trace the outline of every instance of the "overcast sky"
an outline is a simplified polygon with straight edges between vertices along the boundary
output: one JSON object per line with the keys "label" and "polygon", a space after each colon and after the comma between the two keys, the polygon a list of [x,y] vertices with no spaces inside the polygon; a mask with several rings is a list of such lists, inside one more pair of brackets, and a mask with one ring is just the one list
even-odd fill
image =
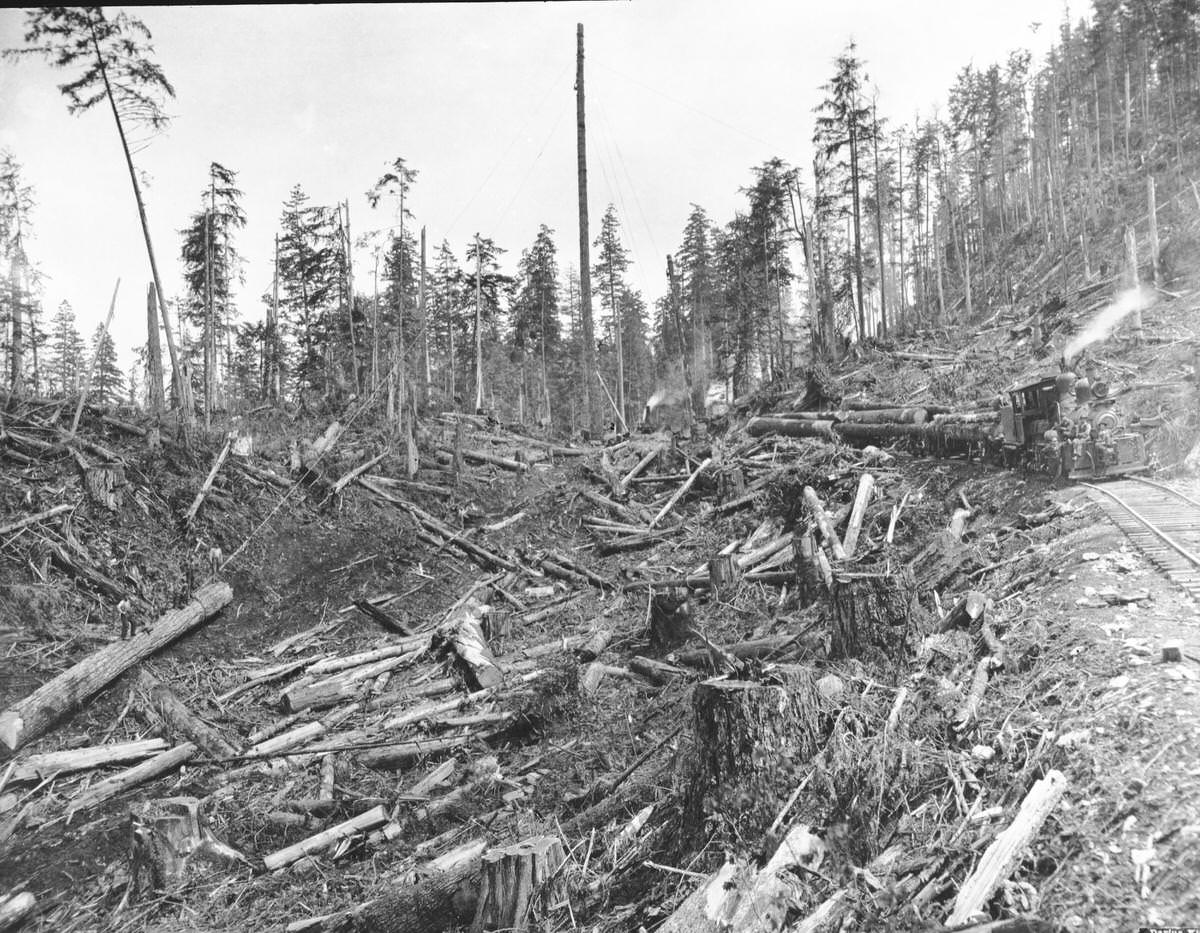
{"label": "overcast sky", "polygon": [[[586,32],[590,199],[593,238],[605,205],[615,202],[634,264],[629,275],[650,301],[665,291],[665,255],[676,248],[692,202],[723,224],[740,204],[752,167],[775,155],[800,166],[811,164],[812,113],[836,56],[852,38],[879,93],[880,113],[896,123],[939,108],[956,73],[969,62],[983,68],[1022,47],[1044,56],[1063,16],[1063,0],[737,0],[636,0],[632,2],[156,7],[131,9],[151,29],[157,59],[176,88],[171,127],[135,157],[148,178],[147,211],[168,296],[180,292],[179,231],[197,206],[213,159],[238,171],[248,223],[238,242],[248,265],[239,304],[243,318],[261,317],[260,296],[270,288],[272,245],[282,203],[296,182],[319,204],[350,198],[353,235],[392,223],[391,209],[369,210],[364,194],[397,155],[419,171],[410,208],[434,245],[447,238],[458,258],[476,230],[508,250],[502,262],[510,272],[542,222],[555,229],[562,269],[578,262],[574,103],[575,23],[584,22]],[[145,338],[145,293],[150,271],[112,118],[104,108],[71,118],[56,87],[66,77],[38,59],[0,62],[0,146],[13,150],[38,201],[29,251],[46,275],[43,303],[49,315],[64,298],[72,303],[87,336],[103,317],[116,277],[123,279],[113,330],[123,361]],[[0,9],[0,48],[20,45],[25,13]],[[369,291],[369,256],[356,256],[357,286]]]}

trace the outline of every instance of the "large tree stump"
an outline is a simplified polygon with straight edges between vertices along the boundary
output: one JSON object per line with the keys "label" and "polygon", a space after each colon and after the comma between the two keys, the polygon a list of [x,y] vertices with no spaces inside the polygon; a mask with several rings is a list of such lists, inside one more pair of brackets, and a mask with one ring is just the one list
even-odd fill
{"label": "large tree stump", "polygon": [[209,828],[201,810],[201,801],[192,797],[175,797],[148,801],[131,815],[131,891],[135,897],[146,892],[176,889],[203,873],[244,860],[240,853],[216,839]]}
{"label": "large tree stump", "polygon": [[481,889],[471,933],[481,933],[486,930],[525,931],[537,920],[566,903],[565,884],[559,870],[566,858],[561,841],[555,837],[537,836],[516,844],[490,850],[483,855],[481,865]]}
{"label": "large tree stump", "polygon": [[684,790],[683,834],[690,839],[704,838],[708,821],[725,823],[734,838],[757,839],[768,829],[808,761],[822,749],[833,723],[834,704],[821,696],[815,684],[820,674],[803,665],[783,665],[771,671],[769,683],[714,678],[696,685],[693,696],[693,725],[695,740],[695,759]]}
{"label": "large tree stump", "polygon": [[830,658],[860,658],[898,662],[912,657],[919,642],[919,610],[916,598],[916,586],[911,570],[900,569],[887,573],[857,573],[835,572],[832,595],[834,609],[830,651]]}

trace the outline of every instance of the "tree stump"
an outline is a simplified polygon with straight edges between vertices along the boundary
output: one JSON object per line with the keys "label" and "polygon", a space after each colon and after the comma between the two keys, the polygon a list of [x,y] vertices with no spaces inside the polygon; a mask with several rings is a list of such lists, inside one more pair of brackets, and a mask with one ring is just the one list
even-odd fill
{"label": "tree stump", "polygon": [[707,837],[706,823],[711,820],[727,824],[729,838],[758,839],[768,829],[808,761],[821,750],[832,727],[836,704],[823,698],[816,685],[819,674],[804,665],[783,665],[771,671],[772,682],[754,682],[716,678],[697,684],[693,696],[694,761],[684,791],[682,834],[691,841]]}
{"label": "tree stump", "polygon": [[718,486],[718,501],[722,503],[731,501],[741,497],[745,494],[745,482],[744,473],[740,466],[733,466],[720,471],[717,476]]}
{"label": "tree stump", "polygon": [[566,902],[566,887],[559,871],[566,857],[561,841],[556,837],[537,836],[509,846],[492,849],[484,853],[481,863],[481,889],[471,933],[481,933],[486,930],[525,931],[535,922]]}
{"label": "tree stump", "polygon": [[900,662],[912,657],[919,642],[919,612],[913,573],[906,568],[886,573],[857,573],[835,572],[832,591],[833,613],[830,658],[861,658],[891,662]]}
{"label": "tree stump", "polygon": [[122,489],[126,484],[122,466],[115,464],[104,464],[85,467],[82,471],[85,489],[90,501],[111,511],[118,511],[122,503]]}
{"label": "tree stump", "polygon": [[691,614],[687,591],[680,589],[654,595],[651,600],[650,611],[650,640],[655,647],[663,649],[673,648],[686,642],[692,635]]}
{"label": "tree stump", "polygon": [[174,797],[148,801],[131,815],[131,890],[133,897],[143,892],[167,890],[180,887],[201,873],[244,860],[240,853],[216,839],[211,832],[201,811],[201,801],[192,797]]}
{"label": "tree stump", "polygon": [[733,554],[715,556],[709,560],[708,565],[710,585],[712,593],[720,598],[738,583],[741,574]]}

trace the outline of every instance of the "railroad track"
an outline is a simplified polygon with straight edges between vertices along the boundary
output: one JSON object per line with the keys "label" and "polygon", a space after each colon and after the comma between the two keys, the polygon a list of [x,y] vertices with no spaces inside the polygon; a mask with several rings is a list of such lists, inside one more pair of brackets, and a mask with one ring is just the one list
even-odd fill
{"label": "railroad track", "polygon": [[1139,478],[1127,478],[1098,485],[1083,483],[1108,516],[1130,539],[1167,577],[1187,591],[1195,599],[1200,600],[1200,502],[1157,482]]}

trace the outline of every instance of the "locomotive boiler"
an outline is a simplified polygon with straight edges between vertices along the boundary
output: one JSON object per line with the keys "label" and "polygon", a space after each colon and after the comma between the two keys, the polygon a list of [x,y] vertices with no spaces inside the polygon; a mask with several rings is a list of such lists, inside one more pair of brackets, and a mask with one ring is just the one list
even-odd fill
{"label": "locomotive boiler", "polygon": [[1023,461],[1035,468],[1072,479],[1094,479],[1136,472],[1148,467],[1143,434],[1130,427],[1104,382],[1076,375],[1065,368],[1058,376],[1045,378],[1010,389],[1000,409],[1000,424],[1006,461]]}

